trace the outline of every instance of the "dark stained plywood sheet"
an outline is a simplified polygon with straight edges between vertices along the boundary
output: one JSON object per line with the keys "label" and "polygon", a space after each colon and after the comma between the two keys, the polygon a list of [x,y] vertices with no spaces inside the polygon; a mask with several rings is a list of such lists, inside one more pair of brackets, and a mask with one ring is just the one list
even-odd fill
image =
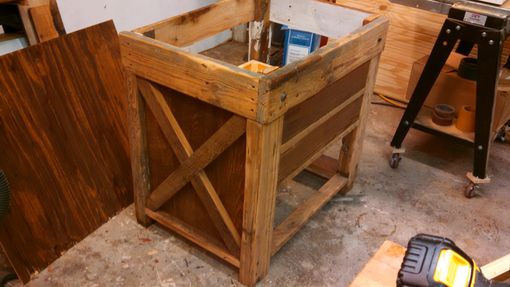
{"label": "dark stained plywood sheet", "polygon": [[6,173],[12,189],[12,201],[9,214],[0,226],[0,242],[13,266],[25,283],[31,273],[44,268],[62,253],[96,229],[132,201],[132,183],[125,118],[126,92],[121,64],[117,34],[112,22],[107,22],[33,47],[0,57],[0,168]]}

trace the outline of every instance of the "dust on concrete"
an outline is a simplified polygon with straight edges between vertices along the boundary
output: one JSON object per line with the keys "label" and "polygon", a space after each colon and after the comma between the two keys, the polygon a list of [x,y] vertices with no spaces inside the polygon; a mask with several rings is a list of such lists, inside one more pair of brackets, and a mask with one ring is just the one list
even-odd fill
{"label": "dust on concrete", "polygon": [[[508,253],[510,249],[510,223],[508,215],[510,176],[509,164],[510,160],[509,145],[494,144],[491,156],[490,173],[494,181],[484,189],[482,196],[471,199],[465,199],[461,191],[466,183],[465,174],[472,167],[472,152],[465,147],[416,131],[411,131],[405,143],[407,150],[399,169],[393,170],[387,165],[390,154],[389,142],[401,116],[400,111],[386,107],[374,106],[371,111],[358,178],[352,190],[344,196],[337,196],[312,218],[310,222],[272,258],[270,272],[259,286],[347,286],[384,241],[391,240],[403,245],[417,233],[429,233],[449,237],[482,265]],[[33,279],[29,286],[239,286],[236,270],[156,225],[146,229],[136,223],[131,206],[80,243]],[[310,187],[292,181],[283,187],[278,199],[277,221],[281,221],[304,196],[311,192]],[[338,155],[337,145],[327,152],[333,156]]]}

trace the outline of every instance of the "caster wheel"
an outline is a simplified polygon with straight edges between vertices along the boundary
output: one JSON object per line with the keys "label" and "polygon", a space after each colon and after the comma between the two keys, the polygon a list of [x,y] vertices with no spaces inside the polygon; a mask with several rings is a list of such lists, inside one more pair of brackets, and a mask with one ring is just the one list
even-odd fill
{"label": "caster wheel", "polygon": [[496,141],[500,142],[501,143],[507,142],[506,141],[506,133],[505,129],[501,129],[503,130],[499,132],[498,133],[496,136]]}
{"label": "caster wheel", "polygon": [[465,188],[464,193],[465,197],[468,198],[472,198],[476,195],[479,188],[479,185],[473,183],[469,183]]}
{"label": "caster wheel", "polygon": [[400,162],[402,158],[401,158],[400,154],[396,153],[392,155],[389,163],[391,168],[395,169],[398,168]]}

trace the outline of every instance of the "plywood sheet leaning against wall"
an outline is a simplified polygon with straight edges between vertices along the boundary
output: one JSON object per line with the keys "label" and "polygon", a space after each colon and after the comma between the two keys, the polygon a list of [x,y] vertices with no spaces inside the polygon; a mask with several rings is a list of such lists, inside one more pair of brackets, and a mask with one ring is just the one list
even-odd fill
{"label": "plywood sheet leaning against wall", "polygon": [[[444,21],[446,16],[414,8],[391,3],[389,0],[336,0],[337,3],[343,6],[358,9],[372,13],[384,15],[390,19],[390,24],[386,46],[381,58],[375,91],[393,97],[405,99],[406,92],[413,63],[430,53]],[[510,45],[507,41],[503,60],[506,60]]]}
{"label": "plywood sheet leaning against wall", "polygon": [[126,121],[125,87],[116,32],[112,22],[108,22],[1,57],[0,98],[0,169],[4,171],[10,183],[12,200],[9,212],[0,224],[0,242],[13,267],[24,282],[28,281],[33,273],[44,268],[62,253],[96,229],[132,201],[132,188]]}

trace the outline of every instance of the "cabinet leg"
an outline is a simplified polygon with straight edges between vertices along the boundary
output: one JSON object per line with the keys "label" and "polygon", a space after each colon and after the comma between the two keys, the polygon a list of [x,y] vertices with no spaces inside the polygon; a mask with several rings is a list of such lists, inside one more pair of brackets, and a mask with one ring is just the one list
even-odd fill
{"label": "cabinet leg", "polygon": [[266,275],[268,271],[272,249],[273,224],[276,198],[281,143],[283,124],[283,117],[268,125],[262,125],[248,119],[246,132],[247,136],[245,190],[243,216],[243,228],[241,244],[240,271],[240,282],[248,286],[253,286],[258,280]]}
{"label": "cabinet leg", "polygon": [[502,46],[502,38],[500,33],[496,32],[488,32],[486,37],[480,40],[478,47],[478,75],[477,86],[476,109],[475,137],[474,152],[474,163],[473,176],[482,180],[487,177],[486,171],[488,163],[488,159],[492,138],[493,114],[494,114],[497,80],[499,72],[500,58]]}
{"label": "cabinet leg", "polygon": [[128,99],[128,108],[129,138],[131,151],[131,155],[135,210],[137,221],[142,225],[147,226],[153,222],[145,213],[146,202],[150,193],[149,172],[149,161],[147,153],[146,123],[145,112],[145,106],[142,98],[138,90],[136,80],[136,76],[129,72],[127,75]]}

